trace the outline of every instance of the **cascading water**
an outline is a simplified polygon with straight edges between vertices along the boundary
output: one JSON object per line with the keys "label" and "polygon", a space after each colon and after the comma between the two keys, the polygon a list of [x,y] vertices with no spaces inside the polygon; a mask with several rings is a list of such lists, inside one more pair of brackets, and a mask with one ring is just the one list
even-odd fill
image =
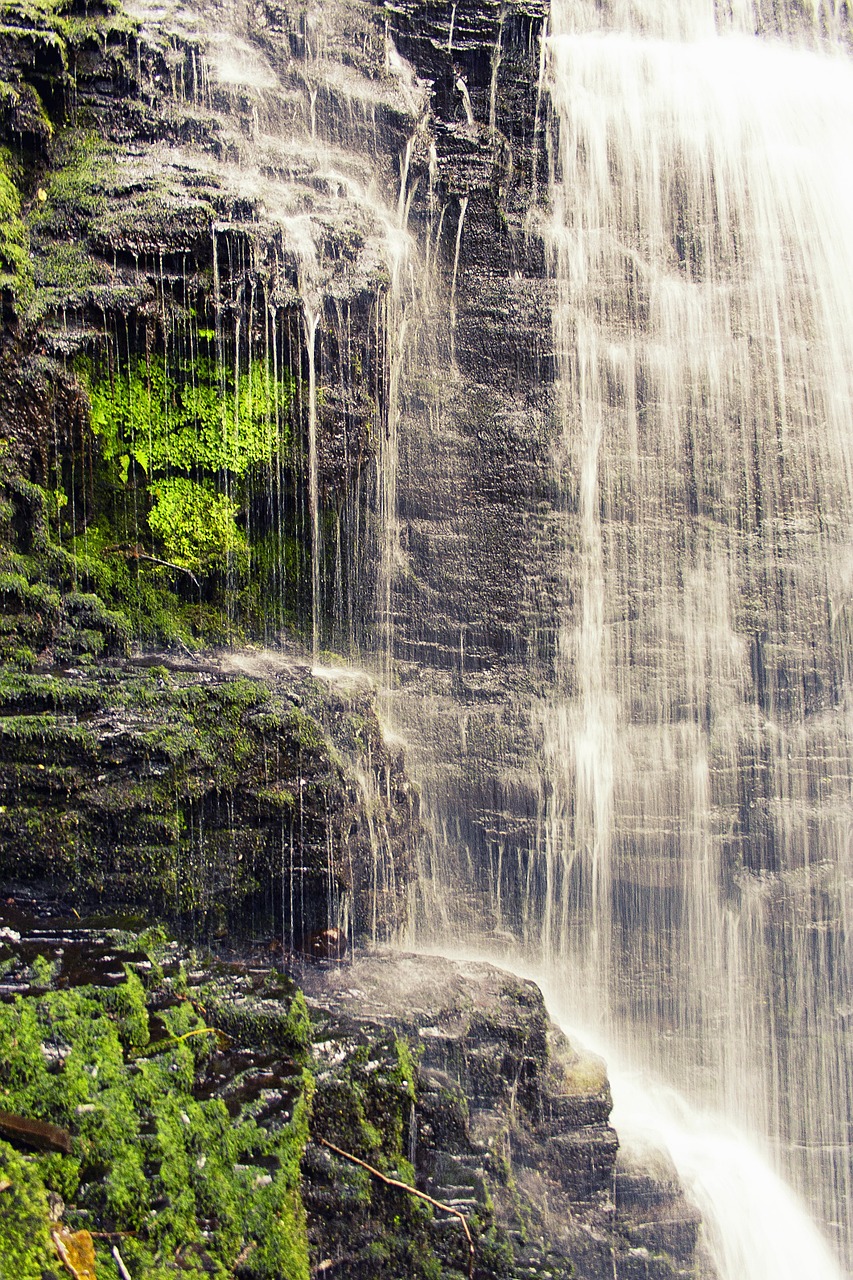
{"label": "cascading water", "polygon": [[[523,909],[507,913],[504,928],[523,922],[526,952],[551,977],[577,1022],[594,1027],[626,1056],[726,1115],[763,1142],[844,1254],[853,1240],[850,1139],[853,1098],[851,927],[851,706],[848,680],[853,496],[853,191],[848,168],[853,66],[841,48],[828,42],[839,15],[817,4],[795,41],[753,36],[763,17],[743,3],[722,19],[705,3],[564,3],[554,4],[544,81],[551,103],[551,184],[542,228],[557,289],[554,319],[560,422],[554,457],[563,501],[565,603],[557,620],[553,682],[533,710],[542,746],[536,768],[541,802]],[[742,1249],[716,1251],[724,1280],[769,1275],[758,1236]],[[778,1261],[775,1276],[832,1272],[816,1239]],[[486,914],[502,928],[504,886],[498,869]]]}
{"label": "cascading water", "polygon": [[[599,4],[561,0],[552,5],[542,79],[552,169],[547,204],[533,219],[545,242],[556,293],[553,318],[559,420],[553,433],[558,538],[530,550],[531,573],[550,554],[558,604],[539,629],[552,643],[551,673],[531,702],[530,748],[497,740],[523,721],[521,693],[506,686],[481,713],[465,682],[464,629],[452,683],[439,675],[427,710],[402,697],[401,715],[421,754],[438,836],[427,858],[423,936],[451,944],[474,914],[498,955],[511,934],[571,1015],[628,1063],[684,1091],[701,1111],[718,1115],[720,1143],[736,1153],[733,1122],[796,1189],[848,1267],[853,1257],[851,851],[850,597],[853,584],[853,187],[849,167],[853,66],[842,42],[846,16],[837,5],[788,6],[637,0]],[[712,1221],[715,1259],[725,1280],[836,1273],[823,1244],[745,1139],[741,1157],[762,1183],[761,1208],[692,1175],[703,1150],[712,1163],[713,1131],[670,1110],[658,1130],[681,1131],[685,1172]],[[492,774],[468,789],[483,807],[474,822],[459,811],[459,775],[428,759],[449,751]],[[449,253],[454,327],[463,281],[458,258],[465,206]],[[799,1225],[770,1251],[765,1228],[776,1212]],[[532,833],[523,808],[528,796],[539,797]],[[466,736],[479,715],[479,761]],[[466,890],[448,902],[447,878]]]}
{"label": "cascading water", "polygon": [[[825,4],[788,28],[789,43],[750,34],[763,16],[740,3],[723,21],[704,2],[589,5],[565,1],[553,7],[541,78],[552,153],[547,212],[531,215],[545,242],[556,293],[553,322],[559,413],[553,436],[559,608],[540,627],[553,641],[549,680],[533,699],[505,691],[506,723],[496,716],[494,755],[526,771],[539,807],[520,855],[503,832],[482,918],[495,930],[520,934],[527,957],[549,976],[576,1021],[593,1028],[629,1062],[654,1072],[762,1139],[843,1249],[850,1225],[849,885],[850,763],[849,645],[853,255],[846,238],[853,196],[843,165],[853,94],[850,60],[830,41],[841,19]],[[376,316],[377,351],[384,346],[388,389],[377,464],[379,650],[387,683],[413,511],[397,510],[398,453],[417,413],[425,418],[432,506],[440,508],[455,480],[453,448],[442,436],[447,401],[463,389],[455,373],[415,367],[423,353],[410,332],[405,240],[411,147],[402,151],[397,215],[373,197],[359,152],[371,130],[366,116],[340,152],[325,149],[323,30],[311,28],[304,136],[280,132],[274,74],[235,45],[202,69],[202,94],[227,87],[252,102],[252,135],[240,134],[236,183],[260,197],[297,262],[308,376],[310,597],[313,641],[319,643],[324,578],[316,434],[322,314],[329,304],[318,270],[319,226],[342,196],[361,210],[390,282]],[[473,206],[463,191],[428,211],[426,263],[434,263],[444,234],[450,306],[445,358],[451,366],[465,286],[462,248]],[[759,1280],[760,1235],[718,1254],[723,1280]],[[446,582],[458,596],[466,576],[457,509],[448,504],[444,551]],[[449,844],[465,826],[428,776],[426,797]],[[452,929],[458,912],[440,883],[430,924]],[[454,873],[467,906],[479,871],[465,849]],[[512,737],[526,714],[541,748],[532,765]],[[488,118],[494,133],[503,32],[500,28],[491,67]],[[465,130],[476,136],[476,101],[456,76]],[[458,680],[475,660],[464,625],[456,642]],[[433,728],[437,759],[448,745]],[[467,712],[459,713],[463,755]]]}
{"label": "cascading water", "polygon": [[[277,534],[258,551],[257,577],[270,577],[261,610],[272,639],[283,622],[309,626],[314,657],[328,644],[357,649],[365,613],[373,613],[374,560],[388,565],[394,526],[393,480],[398,373],[409,299],[406,182],[403,174],[397,210],[397,128],[412,131],[422,111],[422,91],[391,45],[366,19],[361,61],[350,53],[356,20],[345,4],[275,18],[273,35],[246,4],[224,2],[204,9],[139,1],[131,9],[170,73],[179,144],[160,149],[158,181],[167,189],[191,172],[195,186],[231,213],[213,224],[213,292],[202,304],[215,315],[215,365],[238,389],[255,359],[266,388],[294,376],[293,397],[279,426],[283,455],[269,493],[249,497]],[[176,341],[163,287],[162,339],[168,365]],[[378,494],[367,494],[368,461],[378,453]],[[203,315],[186,343],[196,353],[208,318]],[[134,181],[136,157],[121,159]]]}

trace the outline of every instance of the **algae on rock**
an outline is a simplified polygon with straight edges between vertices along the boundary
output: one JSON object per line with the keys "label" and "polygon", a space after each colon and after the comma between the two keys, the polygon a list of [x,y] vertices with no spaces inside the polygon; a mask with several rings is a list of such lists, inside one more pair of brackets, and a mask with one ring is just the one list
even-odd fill
{"label": "algae on rock", "polygon": [[[47,880],[86,901],[130,903],[165,912],[200,930],[261,930],[295,951],[312,932],[332,927],[357,936],[387,936],[403,921],[417,825],[417,798],[403,772],[401,756],[383,743],[370,689],[338,690],[315,682],[308,666],[291,662],[277,682],[246,678],[228,670],[228,662],[210,660],[188,669],[127,663],[60,675],[8,671],[0,681],[0,799],[5,809],[0,848],[8,882]],[[368,730],[359,744],[352,744],[348,721],[354,710]],[[368,807],[364,779],[373,775],[375,798]]]}

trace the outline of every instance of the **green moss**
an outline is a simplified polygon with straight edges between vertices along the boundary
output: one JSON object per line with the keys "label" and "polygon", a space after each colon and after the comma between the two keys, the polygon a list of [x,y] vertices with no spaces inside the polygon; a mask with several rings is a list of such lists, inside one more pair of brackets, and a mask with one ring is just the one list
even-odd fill
{"label": "green moss", "polygon": [[[7,670],[0,673],[0,804],[8,809],[0,826],[0,852],[15,875],[45,877],[78,895],[109,895],[112,901],[141,902],[177,918],[193,914],[199,928],[217,928],[281,876],[281,840],[299,809],[306,834],[300,865],[325,886],[331,856],[342,866],[344,834],[335,817],[348,806],[345,776],[330,738],[302,711],[313,730],[311,753],[305,751],[300,719],[291,724],[292,702],[262,681],[243,678],[212,681],[193,673],[107,665],[65,676]],[[310,893],[327,893],[317,884]]]}
{"label": "green moss", "polygon": [[106,207],[104,183],[115,154],[114,148],[98,134],[71,127],[63,130],[57,139],[54,155],[54,168],[44,182],[45,200],[34,203],[29,216],[29,224],[34,237],[39,242],[66,232],[70,224],[88,226],[102,216]]}
{"label": "green moss", "polygon": [[307,751],[325,750],[328,746],[327,740],[319,724],[308,714],[298,707],[293,707],[289,713],[286,727],[290,732],[295,734],[301,748]]}
{"label": "green moss", "polygon": [[23,1158],[6,1142],[0,1141],[0,1182],[8,1181],[10,1185],[0,1193],[0,1280],[40,1280],[53,1260],[53,1252],[50,1242],[50,1222],[46,1188],[36,1166]]}
{"label": "green moss", "polygon": [[0,290],[7,290],[11,295],[16,310],[20,312],[26,309],[32,299],[34,286],[28,230],[22,218],[20,194],[10,175],[8,163],[4,155],[0,152]]}
{"label": "green moss", "polygon": [[94,749],[94,740],[90,731],[84,726],[62,720],[50,714],[0,717],[0,741],[12,742],[21,746],[31,743],[40,748],[50,748],[55,752],[59,747],[90,752]]}
{"label": "green moss", "polygon": [[160,480],[150,486],[154,504],[148,516],[149,527],[170,562],[205,574],[217,569],[225,570],[236,558],[243,565],[247,552],[246,536],[237,527],[238,504],[226,494],[216,492],[211,484],[179,477]]}
{"label": "green moss", "polygon": [[[294,459],[290,415],[294,386],[289,372],[275,379],[264,361],[253,361],[242,374],[219,366],[206,354],[191,359],[155,355],[131,361],[123,371],[101,374],[91,363],[81,362],[78,373],[88,387],[93,431],[99,440],[98,517],[82,534],[73,533],[74,574],[90,583],[111,605],[121,607],[140,638],[185,643],[234,641],[233,603],[236,597],[239,612],[263,615],[269,606],[257,578],[264,575],[264,559],[246,528],[250,494],[258,487],[276,483],[281,466]],[[62,530],[71,513],[60,507],[53,519],[44,502],[46,526]],[[209,604],[186,598],[200,592],[200,578],[214,583],[214,598]],[[268,574],[279,573],[279,560],[271,552]],[[233,604],[228,612],[223,605],[226,589]]]}
{"label": "green moss", "polygon": [[90,380],[93,430],[100,436],[105,457],[119,461],[125,479],[132,458],[149,477],[177,470],[194,474],[200,471],[243,477],[251,466],[270,463],[289,448],[289,427],[284,414],[293,396],[292,380],[273,380],[264,362],[255,360],[235,390],[234,371],[219,369],[208,359],[200,356],[189,366],[168,367],[162,357],[152,356],[148,361],[134,360],[123,377]]}
{"label": "green moss", "polygon": [[[51,711],[60,714],[79,714],[104,705],[106,690],[104,686],[94,687],[48,675],[27,673],[8,669],[0,672],[0,709],[6,713],[20,707],[26,707],[30,712],[41,711]],[[115,699],[120,696],[116,688]]]}
{"label": "green moss", "polygon": [[48,290],[57,296],[44,296],[41,301],[41,309],[45,309],[60,297],[66,297],[70,294],[84,291],[96,285],[109,283],[109,274],[105,265],[93,259],[79,242],[69,243],[51,243],[46,252],[37,261],[35,269],[35,283],[40,290]]}
{"label": "green moss", "polygon": [[145,990],[137,974],[125,966],[126,981],[116,988],[109,991],[105,1000],[105,1006],[117,1019],[119,1035],[125,1049],[138,1049],[147,1045],[150,1039]]}
{"label": "green moss", "polygon": [[[392,1034],[368,1043],[338,1046],[331,1067],[321,1059],[313,1108],[312,1131],[402,1182],[415,1186],[415,1172],[406,1155],[415,1099],[416,1070],[407,1044]],[[433,1210],[424,1201],[389,1186],[333,1154],[325,1165],[329,1188],[322,1188],[322,1198],[311,1204],[324,1218],[325,1246],[333,1254],[338,1246],[348,1254],[347,1276],[369,1275],[376,1280],[393,1280],[402,1274],[414,1280],[438,1280],[443,1271],[432,1241]]]}
{"label": "green moss", "polygon": [[[298,1070],[293,1077],[294,1101],[290,1118],[267,1131],[245,1110],[232,1117],[221,1098],[196,1096],[215,1045],[207,1035],[194,1035],[206,1026],[187,999],[159,1009],[160,1037],[141,1058],[137,1047],[149,1037],[149,997],[139,978],[131,972],[119,988],[80,987],[17,999],[14,1005],[0,1005],[0,1108],[65,1126],[73,1137],[71,1155],[34,1155],[25,1162],[0,1142],[0,1169],[13,1187],[0,1195],[0,1276],[16,1280],[40,1280],[51,1260],[46,1190],[55,1190],[71,1207],[65,1212],[69,1225],[124,1233],[121,1252],[132,1275],[227,1280],[240,1256],[252,1259],[242,1273],[254,1280],[308,1280],[307,1232],[300,1192],[300,1158],[306,1142],[312,1081]],[[107,1241],[97,1237],[98,1275],[114,1275]]]}

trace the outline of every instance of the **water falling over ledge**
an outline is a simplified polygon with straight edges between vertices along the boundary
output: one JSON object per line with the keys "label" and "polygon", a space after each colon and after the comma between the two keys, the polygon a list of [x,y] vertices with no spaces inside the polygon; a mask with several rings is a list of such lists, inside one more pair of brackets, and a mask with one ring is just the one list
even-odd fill
{"label": "water falling over ledge", "polygon": [[[561,624],[557,669],[570,693],[556,691],[545,712],[545,850],[558,865],[544,898],[545,922],[563,912],[560,942],[574,1009],[635,1044],[634,1055],[697,1086],[732,1116],[787,1150],[788,1173],[807,1188],[822,1218],[850,1221],[849,1152],[844,1137],[851,1099],[851,1061],[835,1010],[849,992],[850,736],[843,661],[815,599],[846,599],[853,489],[851,466],[853,251],[841,228],[853,218],[853,190],[844,161],[853,113],[853,67],[845,57],[663,22],[649,36],[616,23],[592,32],[565,6],[554,11],[550,90],[558,134],[552,183],[553,219],[546,231],[560,293],[555,319],[563,392],[563,476],[577,496],[577,550],[565,560],[577,603]],[[809,928],[838,947],[835,964],[801,942]],[[824,752],[828,786],[811,794],[809,761]],[[818,649],[826,656],[818,672],[806,655]]]}
{"label": "water falling over ledge", "polygon": [[[491,938],[491,958],[518,941],[579,1024],[594,1028],[620,1058],[670,1084],[760,1146],[848,1265],[853,1235],[849,1134],[853,1105],[850,830],[853,822],[849,632],[853,512],[853,254],[849,138],[853,114],[853,63],[839,38],[844,20],[829,4],[771,19],[762,6],[743,4],[716,18],[711,4],[552,5],[535,117],[550,139],[548,203],[531,215],[549,254],[555,360],[550,482],[529,490],[529,539],[520,569],[544,602],[517,668],[497,645],[478,672],[458,658],[449,677],[451,638],[484,632],[474,604],[436,659],[428,706],[401,699],[401,725],[425,773],[437,837],[426,856],[422,938],[441,942],[465,929]],[[477,473],[458,449],[456,520],[481,520]],[[464,334],[467,301],[458,282],[452,304],[462,376],[484,397]],[[452,277],[468,286],[473,274],[464,248],[478,225],[472,200]],[[804,1230],[814,1256],[789,1252],[807,1272],[829,1266],[819,1237]],[[760,1247],[750,1263],[725,1262],[736,1280],[766,1275]],[[448,564],[447,609],[463,572]]]}

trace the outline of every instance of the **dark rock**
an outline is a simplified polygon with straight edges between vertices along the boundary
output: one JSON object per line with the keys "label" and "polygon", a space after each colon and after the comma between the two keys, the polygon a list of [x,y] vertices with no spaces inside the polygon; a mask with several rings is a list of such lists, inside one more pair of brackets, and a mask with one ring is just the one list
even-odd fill
{"label": "dark rock", "polygon": [[384,952],[362,957],[340,970],[301,974],[308,1003],[330,1045],[373,1042],[390,1031],[417,1047],[418,1083],[409,1142],[419,1184],[437,1199],[476,1215],[493,1204],[494,1224],[512,1248],[512,1275],[547,1278],[572,1275],[588,1280],[627,1280],[641,1273],[650,1280],[695,1276],[698,1214],[687,1202],[671,1164],[657,1152],[620,1154],[617,1135],[609,1123],[610,1092],[602,1060],[576,1049],[549,1019],[538,987],[484,963]]}
{"label": "dark rock", "polygon": [[361,676],[335,683],[315,678],[307,660],[274,654],[256,661],[254,678],[234,672],[235,658],[156,662],[153,658],[47,675],[7,674],[0,687],[0,797],[5,805],[0,851],[6,882],[34,879],[77,894],[80,904],[94,901],[153,906],[202,930],[264,931],[293,951],[306,933],[330,957],[345,954],[348,931],[356,938],[386,934],[401,924],[417,826],[417,797],[403,770],[401,754],[384,743],[371,688]]}

